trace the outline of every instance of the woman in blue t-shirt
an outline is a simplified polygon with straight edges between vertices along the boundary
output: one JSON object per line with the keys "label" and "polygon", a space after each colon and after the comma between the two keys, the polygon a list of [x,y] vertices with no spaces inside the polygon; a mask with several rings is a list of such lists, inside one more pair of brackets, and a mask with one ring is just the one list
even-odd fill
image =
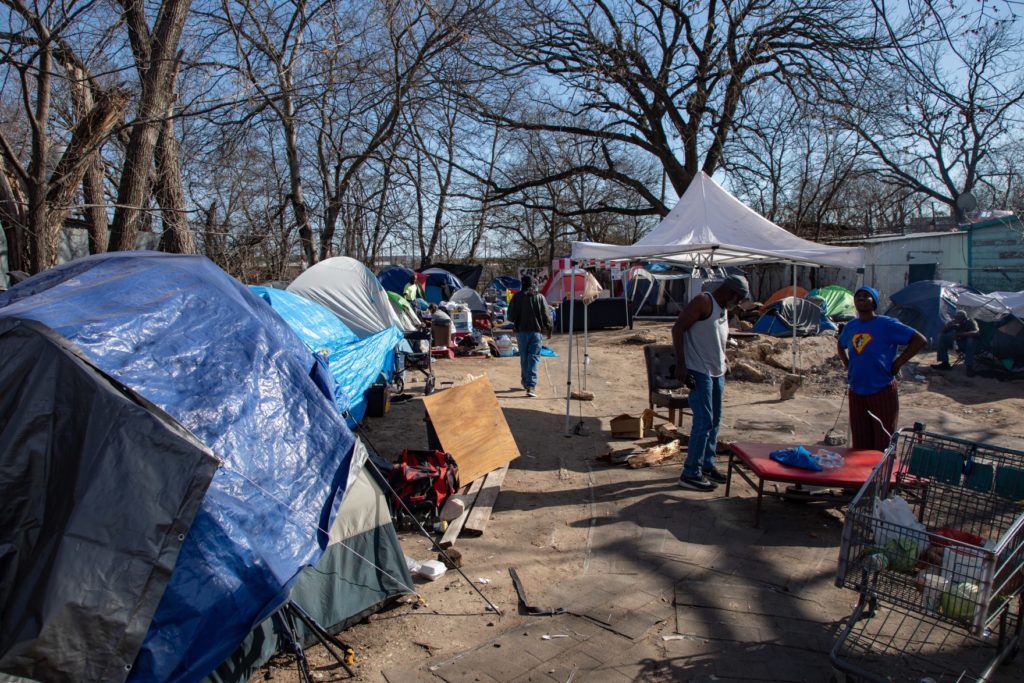
{"label": "woman in blue t-shirt", "polygon": [[[845,324],[838,338],[838,354],[848,372],[848,399],[852,447],[856,449],[870,449],[883,450],[889,445],[890,435],[897,429],[899,406],[896,377],[901,367],[927,344],[927,339],[919,332],[892,317],[876,315],[879,302],[878,291],[870,287],[861,287],[853,294],[857,318]],[[899,346],[906,346],[900,353]]]}

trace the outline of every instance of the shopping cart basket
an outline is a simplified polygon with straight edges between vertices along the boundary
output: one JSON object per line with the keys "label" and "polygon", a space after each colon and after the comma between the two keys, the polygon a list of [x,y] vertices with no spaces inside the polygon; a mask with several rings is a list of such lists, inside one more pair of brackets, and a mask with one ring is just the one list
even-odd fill
{"label": "shopping cart basket", "polygon": [[1024,553],[1024,452],[916,430],[896,433],[884,457],[849,506],[843,531],[836,584],[859,592],[859,602],[843,628],[830,655],[837,671],[865,680],[987,680],[999,663],[1015,655],[1021,639],[1021,595]]}

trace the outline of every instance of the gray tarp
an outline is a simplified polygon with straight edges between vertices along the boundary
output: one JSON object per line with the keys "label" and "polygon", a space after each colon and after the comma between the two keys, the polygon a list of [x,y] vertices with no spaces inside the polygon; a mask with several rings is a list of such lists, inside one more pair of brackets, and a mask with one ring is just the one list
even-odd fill
{"label": "gray tarp", "polygon": [[217,461],[207,449],[163,411],[111,380],[79,356],[75,347],[40,323],[8,318],[0,322],[0,468],[0,672],[36,680],[119,681],[126,679],[175,565],[179,550],[216,469]]}

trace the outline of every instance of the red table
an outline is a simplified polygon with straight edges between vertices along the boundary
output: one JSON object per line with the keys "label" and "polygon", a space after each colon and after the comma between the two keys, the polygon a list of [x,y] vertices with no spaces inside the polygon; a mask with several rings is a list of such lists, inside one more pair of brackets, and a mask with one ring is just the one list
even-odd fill
{"label": "red table", "polygon": [[[755,528],[759,523],[765,481],[849,489],[859,489],[867,479],[884,454],[876,450],[857,450],[846,448],[826,447],[843,456],[845,462],[843,467],[818,472],[787,466],[770,459],[770,452],[791,447],[795,444],[731,443],[725,495],[730,496],[731,476],[734,471],[757,491],[757,505],[755,515]],[[756,484],[749,474],[741,468],[733,466],[737,458],[744,463],[757,480]]]}

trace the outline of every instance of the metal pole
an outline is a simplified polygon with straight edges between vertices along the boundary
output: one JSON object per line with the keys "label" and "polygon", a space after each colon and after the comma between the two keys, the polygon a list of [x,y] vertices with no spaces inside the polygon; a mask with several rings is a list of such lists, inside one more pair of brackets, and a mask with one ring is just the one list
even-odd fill
{"label": "metal pole", "polygon": [[[792,320],[792,363],[793,367],[792,372],[795,376],[797,373],[797,334],[795,320]],[[796,272],[796,263],[792,262],[792,296],[796,299],[796,289],[797,285]]]}
{"label": "metal pole", "polygon": [[567,353],[567,376],[566,399],[566,407],[565,430],[566,435],[572,434],[570,425],[571,419],[572,372],[573,344],[575,287],[575,278],[573,272],[573,262],[570,257],[569,264],[569,270],[571,277],[571,293],[569,309],[569,341]]}
{"label": "metal pole", "polygon": [[582,389],[587,390],[587,377],[589,365],[588,344],[588,320],[589,304],[586,302],[582,302],[584,307],[584,350],[583,373]]}

